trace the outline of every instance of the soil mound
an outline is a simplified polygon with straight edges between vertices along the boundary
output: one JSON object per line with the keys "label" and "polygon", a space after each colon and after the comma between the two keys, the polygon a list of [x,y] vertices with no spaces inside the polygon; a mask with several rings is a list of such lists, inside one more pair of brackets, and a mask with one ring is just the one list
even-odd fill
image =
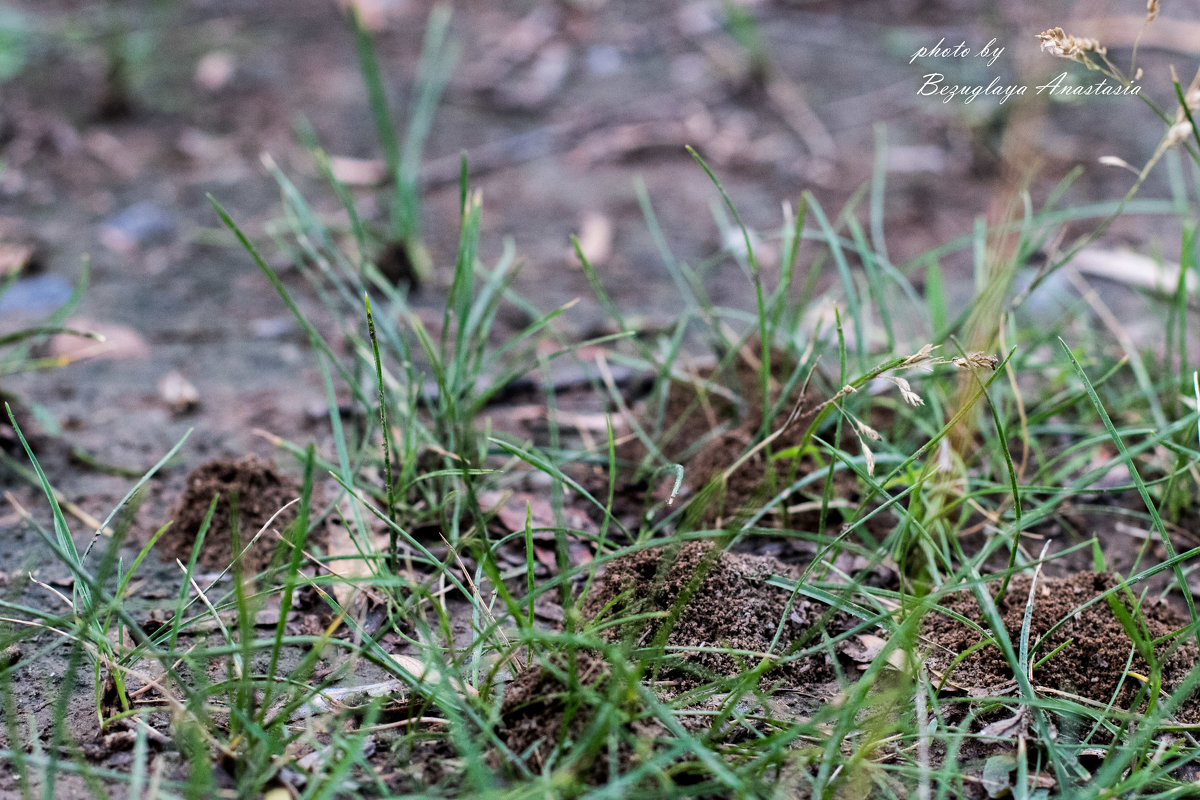
{"label": "soil mound", "polygon": [[505,689],[501,709],[503,725],[499,735],[513,753],[525,753],[533,746],[538,768],[562,736],[565,725],[570,738],[577,736],[594,715],[588,710],[575,708],[568,714],[568,699],[572,696],[568,685],[573,671],[573,680],[596,691],[602,690],[611,670],[601,655],[590,651],[581,651],[576,654],[574,665],[568,664],[566,657],[555,657],[551,669],[543,665],[533,665],[517,674]]}
{"label": "soil mound", "polygon": [[[765,400],[760,380],[757,340],[750,340],[727,367],[698,367],[687,380],[679,376],[670,382],[660,419],[647,402],[642,408],[642,427],[651,431],[661,429],[659,444],[664,457],[684,465],[683,493],[693,505],[693,518],[706,527],[723,527],[756,512],[776,495],[813,471],[828,468],[810,455],[777,459],[771,455],[805,444],[805,432],[825,397],[813,390],[804,396],[794,357],[781,351],[772,351],[771,378]],[[804,489],[792,488],[787,502],[776,506],[756,524],[814,531],[821,522],[822,481]],[[833,496],[855,504],[861,495],[858,479],[852,471],[836,470]],[[878,430],[894,430],[894,412],[883,403],[866,407],[864,421]],[[617,452],[626,463],[639,463],[645,455],[644,444],[633,439]],[[858,453],[862,445],[851,425],[843,427],[839,446],[847,452]],[[865,524],[874,533],[891,526],[890,514],[883,514]],[[757,449],[767,431],[774,437],[769,448]],[[835,511],[825,524],[848,521]],[[764,430],[764,410],[770,408],[774,413]]]}
{"label": "soil mound", "polygon": [[[1055,653],[1033,670],[1032,685],[1069,693],[1107,705],[1116,694],[1116,707],[1131,710],[1142,682],[1126,675],[1126,663],[1133,652],[1129,671],[1148,676],[1148,664],[1135,653],[1133,643],[1105,599],[1074,613],[1085,603],[1117,585],[1117,579],[1109,573],[1081,572],[1065,578],[1040,578],[1035,589],[1030,628],[1031,660],[1036,663],[1051,653]],[[946,677],[947,685],[981,695],[1002,695],[1012,692],[1014,672],[994,643],[977,649],[952,668],[953,660],[983,639],[978,632],[948,616],[932,612],[924,622],[923,635],[935,645],[928,662],[935,674]],[[1197,648],[1193,638],[1168,637],[1188,624],[1186,616],[1170,606],[1146,601],[1140,609],[1149,639],[1159,641],[1154,652],[1162,664],[1163,688],[1168,693],[1180,684],[1197,662]],[[1013,642],[1018,642],[1031,586],[1030,576],[1014,576],[1005,595],[997,607]],[[967,594],[945,606],[988,629],[975,597]],[[1200,709],[1194,697],[1185,702],[1175,716],[1188,722],[1200,720]],[[1045,636],[1060,620],[1062,624]]]}
{"label": "soil mound", "polygon": [[[185,490],[173,508],[171,516],[173,522],[158,542],[160,552],[187,562],[213,497],[219,498],[197,562],[205,570],[220,570],[231,564],[235,556],[233,545],[235,524],[243,547],[277,511],[300,496],[301,488],[295,481],[279,472],[273,464],[256,456],[248,456],[238,460],[217,460],[199,467],[189,474]],[[259,572],[268,566],[280,539],[267,531],[243,555],[243,567],[250,573]],[[296,519],[299,504],[294,504],[274,518],[272,529],[281,533]]]}
{"label": "soil mound", "polygon": [[[710,542],[693,542],[638,551],[608,563],[582,605],[585,617],[612,620],[666,611],[666,616],[639,619],[607,628],[604,634],[614,640],[623,638],[640,648],[653,645],[667,626],[665,644],[669,676],[686,688],[712,676],[732,676],[756,667],[767,652],[778,656],[819,642],[822,627],[831,632],[846,627],[845,619],[822,604],[768,583],[771,576],[798,577],[796,570],[773,557],[736,554],[717,549]],[[767,673],[792,685],[815,685],[835,678],[830,657],[823,653],[789,661]],[[738,655],[713,651],[717,648],[745,651]],[[772,645],[781,624],[782,628],[777,644]]]}

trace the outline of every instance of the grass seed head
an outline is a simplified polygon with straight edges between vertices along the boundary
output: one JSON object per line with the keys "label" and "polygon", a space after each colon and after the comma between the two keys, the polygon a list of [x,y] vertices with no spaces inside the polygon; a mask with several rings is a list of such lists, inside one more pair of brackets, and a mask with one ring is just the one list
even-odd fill
{"label": "grass seed head", "polygon": [[967,354],[965,357],[956,357],[952,359],[953,365],[959,368],[975,368],[979,369],[986,368],[993,371],[997,369],[1001,360],[997,355],[985,353],[981,351]]}
{"label": "grass seed head", "polygon": [[889,376],[898,388],[904,401],[910,405],[915,407],[924,405],[924,400],[916,393],[913,390],[910,383],[904,378],[897,376]]}
{"label": "grass seed head", "polygon": [[1176,123],[1169,129],[1164,142],[1164,149],[1172,147],[1187,139],[1192,133],[1192,126],[1190,122],[1186,120]]}
{"label": "grass seed head", "polygon": [[861,435],[873,441],[878,441],[882,439],[881,435],[877,430],[857,419],[853,420],[857,428]]}
{"label": "grass seed head", "polygon": [[933,359],[932,355],[935,345],[931,344],[925,344],[919,351],[907,357],[899,366],[900,369],[905,369],[917,366],[930,366]]}
{"label": "grass seed head", "polygon": [[1092,52],[1102,56],[1106,54],[1106,48],[1093,38],[1073,36],[1065,33],[1062,27],[1055,27],[1036,35],[1041,44],[1041,50],[1050,52],[1054,56],[1067,58],[1078,61],[1082,61],[1086,53]]}
{"label": "grass seed head", "polygon": [[[1192,123],[1188,118],[1188,112],[1193,112],[1200,109],[1200,72],[1199,70],[1184,94],[1182,106],[1176,109],[1175,120],[1169,129],[1162,145],[1163,150],[1178,144],[1193,135]],[[1178,82],[1178,78],[1173,73],[1174,79]]]}
{"label": "grass seed head", "polygon": [[1098,163],[1108,166],[1118,167],[1133,171],[1136,175],[1138,171],[1126,161],[1118,156],[1112,155],[1106,155],[1098,158]]}
{"label": "grass seed head", "polygon": [[1159,4],[1158,0],[1148,0],[1147,5],[1147,9],[1145,21],[1148,23],[1153,21],[1158,16],[1159,10]]}

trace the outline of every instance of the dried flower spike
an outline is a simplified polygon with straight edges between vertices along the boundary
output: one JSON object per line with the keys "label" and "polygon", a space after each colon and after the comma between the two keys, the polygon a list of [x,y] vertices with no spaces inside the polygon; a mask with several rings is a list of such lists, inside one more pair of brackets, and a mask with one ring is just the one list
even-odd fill
{"label": "dried flower spike", "polygon": [[936,347],[932,344],[926,344],[917,352],[907,357],[898,367],[903,369],[924,364],[932,359],[932,352]]}
{"label": "dried flower spike", "polygon": [[889,376],[898,388],[904,401],[913,407],[925,405],[923,399],[913,391],[909,382],[904,378],[897,376]]}
{"label": "dried flower spike", "polygon": [[867,467],[868,475],[873,476],[874,474],[876,464],[874,455],[864,442],[859,442],[861,443],[864,459]]}
{"label": "dried flower spike", "polygon": [[1147,5],[1147,11],[1145,21],[1148,23],[1153,21],[1158,16],[1159,10],[1159,0],[1148,0]]}
{"label": "dried flower spike", "polygon": [[1098,40],[1086,37],[1078,37],[1066,34],[1060,26],[1047,30],[1037,35],[1042,50],[1050,52],[1054,56],[1069,58],[1078,61],[1083,59],[1085,53],[1092,52],[1102,56],[1106,54],[1106,48],[1100,44]]}
{"label": "dried flower spike", "polygon": [[868,439],[875,441],[880,441],[882,437],[877,430],[859,420],[854,419],[855,424],[859,432]]}

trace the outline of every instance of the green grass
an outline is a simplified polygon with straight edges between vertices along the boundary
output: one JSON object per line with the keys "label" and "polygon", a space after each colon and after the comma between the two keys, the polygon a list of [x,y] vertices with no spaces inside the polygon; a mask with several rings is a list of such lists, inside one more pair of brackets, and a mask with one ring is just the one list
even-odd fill
{"label": "green grass", "polygon": [[[447,37],[451,14],[449,5],[436,5],[432,11],[427,24],[417,76],[407,114],[403,139],[397,129],[389,105],[386,88],[371,34],[364,27],[352,6],[350,16],[354,30],[356,47],[378,141],[383,153],[392,189],[388,202],[388,219],[382,230],[373,237],[380,244],[376,249],[381,256],[391,251],[390,258],[403,261],[403,276],[416,286],[432,279],[432,262],[421,233],[421,204],[418,183],[422,154],[442,92],[448,82],[456,60],[458,47]],[[355,234],[358,245],[366,251],[368,241],[362,229],[356,229]]]}
{"label": "green grass", "polygon": [[[713,171],[714,204],[745,246],[713,258],[741,263],[754,294],[753,310],[722,307],[704,292],[702,270],[674,258],[644,188],[638,200],[681,298],[677,320],[657,333],[632,329],[577,246],[581,264],[620,332],[590,343],[567,341],[555,321],[567,308],[539,309],[512,289],[518,260],[511,246],[491,265],[479,260],[481,202],[462,170],[458,252],[441,285],[446,305],[434,324],[373,263],[366,224],[314,143],[312,156],[346,211],[347,228],[332,229],[281,169],[270,167],[284,202],[276,239],[342,329],[324,332],[307,317],[269,261],[215,199],[214,208],[308,335],[329,403],[327,446],[279,441],[304,474],[297,519],[282,535],[272,567],[251,576],[236,559],[224,577],[202,580],[195,566],[209,523],[201,531],[165,624],[146,631],[135,614],[137,582],[154,542],[129,557],[121,547],[144,475],[104,523],[111,538],[72,532],[48,476],[8,412],[47,505],[24,516],[73,579],[70,597],[45,583],[1,600],[0,648],[21,644],[22,660],[0,663],[5,744],[0,756],[24,797],[52,797],[64,775],[78,776],[95,796],[238,797],[456,796],[677,797],[689,796],[956,797],[987,787],[998,797],[1170,797],[1195,791],[1177,770],[1200,756],[1200,744],[1177,713],[1200,683],[1200,668],[1171,688],[1161,674],[1170,651],[1200,640],[1200,625],[1187,582],[1200,549],[1183,545],[1200,509],[1200,385],[1188,356],[1185,281],[1164,306],[1164,351],[1147,353],[1069,317],[1053,329],[1018,323],[1023,294],[1000,289],[1068,223],[1104,228],[1116,213],[1193,213],[1197,188],[1180,175],[1181,198],[1067,206],[1068,181],[1038,210],[1027,196],[1013,219],[896,265],[883,238],[884,158],[865,192],[834,215],[807,193],[774,232],[749,231]],[[1080,601],[1055,627],[1091,605],[1112,609],[1148,672],[1113,663],[1103,668],[1141,686],[1142,712],[1038,686],[1036,669],[1065,654],[1032,629],[1037,593],[1016,596],[1012,577],[1073,564],[1107,568],[1121,543],[1136,551],[1113,589]],[[723,549],[758,550],[784,542],[798,572],[762,578],[789,598],[764,652],[708,641],[700,649],[733,657],[742,668],[731,676],[691,668],[669,636]],[[584,361],[583,346],[654,380],[636,409],[599,367],[592,393],[610,408],[605,434],[589,442],[563,425],[552,381],[544,381],[545,435],[492,427],[491,405],[508,384],[529,374],[551,377],[556,361]],[[701,540],[717,546],[667,607],[633,609],[617,601],[591,619],[582,605],[600,570],[636,552]],[[1012,691],[968,697],[927,667],[929,615],[955,615],[1012,669]],[[79,677],[90,678],[96,723],[133,740],[129,771],[89,762],[67,719]],[[66,667],[45,735],[18,712],[23,664],[58,658]],[[556,720],[541,739],[515,746],[511,687],[538,678],[533,706]],[[705,485],[690,485],[686,459],[735,428],[742,447]],[[1155,639],[1145,618],[1151,578],[1189,614],[1181,629]],[[775,680],[781,666],[828,655],[835,679],[798,695]],[[959,309],[947,295],[942,263],[966,253],[981,278],[974,301]],[[733,410],[687,448],[667,446],[685,416],[720,401]],[[833,320],[813,323],[812,274],[827,267],[840,277]],[[355,552],[335,557],[309,546],[312,531],[327,525],[346,530]],[[365,33],[358,40],[382,137],[390,121]],[[790,610],[820,603],[819,623],[796,642],[783,637]],[[689,376],[683,357],[696,340],[712,345],[712,374]],[[289,632],[301,596],[317,599],[318,631]],[[784,259],[776,273],[759,266],[753,242],[777,236]],[[732,476],[754,466],[762,484],[745,504],[729,494]],[[415,191],[414,164],[398,151],[387,154],[400,193]],[[527,498],[523,526],[501,518],[493,504],[504,493]],[[531,320],[513,335],[498,335],[498,311],[514,304]],[[413,195],[396,196],[398,230],[413,240]],[[1195,225],[1184,225],[1179,263],[1197,269]],[[154,771],[151,746],[170,752],[179,769]],[[1005,629],[1002,603],[1024,608],[1019,629]],[[963,597],[978,604],[980,623],[950,610]],[[1149,533],[1128,543],[1106,529],[1120,523]],[[696,398],[681,415],[671,396],[690,385]],[[1009,261],[992,260],[1000,236],[1015,241]],[[869,636],[879,648],[865,657],[845,655]],[[1070,534],[1043,545],[1034,539],[1058,526]],[[633,497],[641,513],[621,513],[616,500]],[[421,142],[427,119],[416,118],[409,141]],[[276,610],[275,624],[260,628],[257,613]],[[1049,258],[1045,278],[1070,258]],[[646,583],[671,579],[669,563]],[[1072,530],[1082,511],[1090,528]]]}

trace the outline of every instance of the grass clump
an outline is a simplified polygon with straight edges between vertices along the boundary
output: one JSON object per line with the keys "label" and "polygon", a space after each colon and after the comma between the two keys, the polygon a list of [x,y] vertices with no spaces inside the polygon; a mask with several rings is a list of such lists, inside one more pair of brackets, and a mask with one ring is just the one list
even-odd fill
{"label": "grass clump", "polygon": [[[421,59],[402,139],[395,125],[372,36],[352,4],[350,14],[361,71],[366,86],[372,118],[393,191],[388,199],[388,218],[382,232],[375,237],[379,244],[372,259],[392,280],[415,287],[432,279],[432,260],[421,234],[421,206],[418,180],[422,154],[440,98],[457,60],[457,48],[447,37],[451,15],[449,6],[437,5],[432,10],[427,24]],[[359,246],[367,241],[359,234]]]}

